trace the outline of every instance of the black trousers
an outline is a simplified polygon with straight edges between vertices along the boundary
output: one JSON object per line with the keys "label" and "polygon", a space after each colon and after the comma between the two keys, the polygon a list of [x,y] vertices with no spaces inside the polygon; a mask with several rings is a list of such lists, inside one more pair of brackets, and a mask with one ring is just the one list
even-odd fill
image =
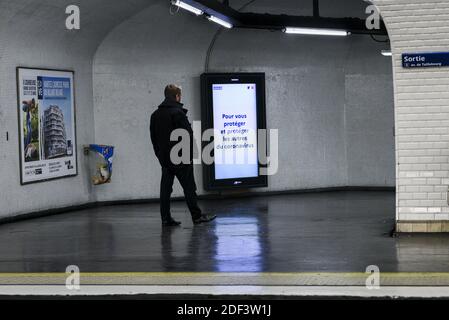
{"label": "black trousers", "polygon": [[173,189],[174,177],[176,177],[182,186],[187,204],[193,220],[198,219],[202,213],[197,203],[196,185],[195,183],[193,171],[193,165],[192,165],[173,168],[162,167],[162,174],[160,192],[160,208],[162,221],[168,221],[171,219],[170,204],[170,199]]}

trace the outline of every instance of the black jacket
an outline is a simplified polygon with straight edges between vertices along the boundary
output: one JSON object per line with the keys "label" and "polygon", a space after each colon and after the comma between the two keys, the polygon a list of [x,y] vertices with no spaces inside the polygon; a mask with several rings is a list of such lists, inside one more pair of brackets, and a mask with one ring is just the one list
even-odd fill
{"label": "black jacket", "polygon": [[183,104],[175,101],[166,99],[161,104],[155,112],[151,115],[150,128],[151,139],[155,153],[162,167],[175,167],[180,166],[173,164],[170,158],[170,154],[172,147],[178,143],[177,141],[170,141],[171,133],[176,129],[185,129],[189,133],[190,139],[190,164],[192,164],[193,154],[193,131],[186,114],[189,111],[183,108]]}

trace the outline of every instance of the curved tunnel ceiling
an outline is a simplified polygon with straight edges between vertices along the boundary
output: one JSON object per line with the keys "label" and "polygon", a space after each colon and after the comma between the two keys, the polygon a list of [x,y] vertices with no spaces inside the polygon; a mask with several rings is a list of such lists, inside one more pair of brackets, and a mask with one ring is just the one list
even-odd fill
{"label": "curved tunnel ceiling", "polygon": [[[29,48],[37,54],[43,54],[47,46],[52,49],[52,43],[58,43],[60,50],[62,42],[68,54],[93,55],[99,45],[111,30],[123,22],[137,14],[146,8],[156,4],[169,6],[169,0],[79,0],[75,1],[69,0],[0,0],[0,60],[4,57],[4,53],[10,43],[20,44],[21,48]],[[313,0],[300,1],[296,0],[279,0],[274,3],[270,0],[255,0],[246,8],[247,12],[282,14],[288,13],[298,15],[312,15]],[[329,0],[320,0],[320,10],[323,16],[341,17],[346,16],[361,17],[365,16],[364,9],[368,3],[361,0],[347,0],[344,6],[335,5],[335,1]],[[81,11],[81,30],[74,32],[65,29],[65,8],[73,3],[79,6]],[[251,1],[245,0],[230,0],[230,5],[234,8],[238,8]],[[211,25],[211,31],[217,27]],[[197,18],[192,16],[191,20]]]}
{"label": "curved tunnel ceiling", "polygon": [[[7,48],[9,42],[30,42],[24,46],[31,50],[40,49],[41,43],[49,43],[53,41],[66,43],[67,50],[83,50],[83,53],[93,53],[98,45],[111,29],[138,12],[159,0],[79,0],[75,1],[67,0],[0,0],[0,53]],[[65,11],[67,5],[75,4],[80,7],[81,15],[81,29],[77,31],[68,31],[65,27],[66,16]]]}

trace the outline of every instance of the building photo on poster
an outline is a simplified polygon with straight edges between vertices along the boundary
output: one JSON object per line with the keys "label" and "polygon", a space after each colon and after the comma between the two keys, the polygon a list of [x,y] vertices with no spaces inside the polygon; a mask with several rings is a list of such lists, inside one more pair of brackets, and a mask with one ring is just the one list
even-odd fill
{"label": "building photo on poster", "polygon": [[17,73],[18,107],[20,155],[21,184],[26,184],[64,177],[75,176],[77,173],[74,90],[74,73],[70,71],[35,69],[18,67]]}

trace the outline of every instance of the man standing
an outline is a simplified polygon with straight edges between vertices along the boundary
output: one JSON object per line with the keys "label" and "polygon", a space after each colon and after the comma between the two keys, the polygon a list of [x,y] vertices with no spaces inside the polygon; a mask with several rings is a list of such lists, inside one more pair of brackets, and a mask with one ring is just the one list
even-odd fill
{"label": "man standing", "polygon": [[[162,174],[160,190],[160,206],[162,222],[163,226],[178,226],[182,223],[174,220],[171,216],[170,207],[170,199],[175,176],[180,183],[184,191],[185,198],[192,217],[193,223],[198,224],[212,221],[216,216],[202,214],[201,210],[198,206],[197,201],[196,186],[193,171],[193,131],[187,117],[187,110],[183,108],[181,101],[181,89],[177,86],[172,84],[165,87],[165,99],[155,112],[151,115],[150,128],[151,138],[154,150],[162,168]],[[189,163],[174,164],[170,156],[171,150],[178,142],[170,140],[171,133],[177,129],[182,129],[188,132],[190,139],[190,159]]]}

